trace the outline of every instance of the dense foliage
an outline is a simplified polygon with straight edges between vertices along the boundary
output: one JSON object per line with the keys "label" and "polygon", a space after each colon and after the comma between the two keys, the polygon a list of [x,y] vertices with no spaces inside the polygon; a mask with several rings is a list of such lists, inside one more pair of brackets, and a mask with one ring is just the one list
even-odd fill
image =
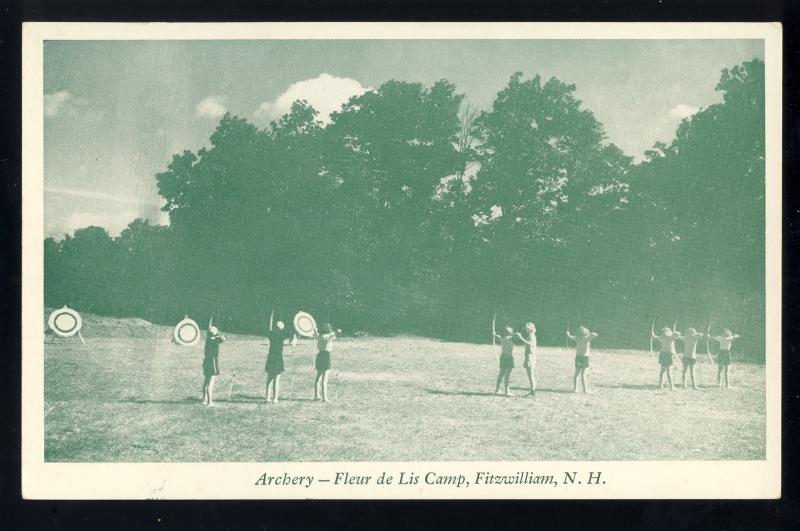
{"label": "dense foliage", "polygon": [[394,80],[349,101],[324,128],[307,102],[297,101],[289,113],[263,131],[244,119],[226,114],[210,138],[210,148],[176,154],[166,170],[155,177],[171,224],[162,228],[137,219],[115,239],[96,226],[82,229],[60,241],[45,240],[45,304],[113,315],[132,315],[167,324],[189,314],[203,321],[218,307],[223,324],[231,330],[262,331],[272,309],[286,320],[302,308],[345,329],[383,333],[413,333],[467,341],[488,341],[492,316],[516,326],[524,319],[537,321],[541,343],[560,344],[566,324],[584,323],[600,332],[603,346],[647,346],[650,324],[707,327],[730,327],[743,335],[743,355],[763,360],[764,314],[764,64],[755,60],[723,71],[717,89],[725,98],[682,122],[671,145],[656,144],[639,165],[605,138],[602,126],[575,96],[575,86],[515,73],[487,111],[478,113],[467,108],[451,83],[442,80],[430,87]]}

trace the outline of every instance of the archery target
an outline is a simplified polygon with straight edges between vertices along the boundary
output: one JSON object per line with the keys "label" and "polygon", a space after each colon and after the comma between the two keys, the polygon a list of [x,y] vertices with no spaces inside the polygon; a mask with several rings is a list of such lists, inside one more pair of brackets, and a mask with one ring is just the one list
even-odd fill
{"label": "archery target", "polygon": [[173,336],[176,343],[185,346],[192,346],[198,344],[200,337],[200,331],[199,327],[195,321],[187,317],[186,317],[175,326]]}
{"label": "archery target", "polygon": [[54,333],[62,337],[70,337],[78,333],[82,326],[82,321],[80,315],[75,311],[65,306],[63,308],[53,311],[50,315],[48,321],[48,325]]}
{"label": "archery target", "polygon": [[300,335],[307,337],[313,336],[316,325],[314,318],[306,312],[300,311],[294,316],[293,324],[296,332]]}

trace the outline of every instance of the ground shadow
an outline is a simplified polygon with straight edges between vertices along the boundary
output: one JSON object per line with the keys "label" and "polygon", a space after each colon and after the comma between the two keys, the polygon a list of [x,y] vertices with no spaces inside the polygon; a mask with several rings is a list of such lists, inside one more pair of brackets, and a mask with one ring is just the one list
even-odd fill
{"label": "ground shadow", "polygon": [[193,404],[202,402],[202,398],[192,397],[186,397],[182,399],[163,399],[159,400],[153,399],[149,399],[129,398],[118,400],[118,402],[126,403],[147,404]]}
{"label": "ground shadow", "polygon": [[250,401],[254,402],[259,401],[257,402],[261,402],[265,401],[264,396],[251,395],[241,394],[234,394],[229,402],[250,402]]}
{"label": "ground shadow", "polygon": [[[431,389],[426,389],[424,390],[430,394],[452,396],[505,396],[501,394],[499,395],[492,392],[462,391],[450,391]],[[572,390],[562,389],[557,389],[541,388],[536,390],[536,394],[545,393],[555,393],[572,394]],[[528,388],[521,388],[511,387],[511,391],[528,391]],[[522,394],[516,394],[516,396],[525,396]]]}
{"label": "ground shadow", "polygon": [[617,385],[599,384],[595,384],[596,387],[604,388],[619,389],[642,390],[659,390],[658,385],[654,384],[621,384]]}
{"label": "ground shadow", "polygon": [[431,389],[426,389],[427,392],[431,394],[453,396],[496,396],[495,393],[487,392],[461,391],[447,391]]}
{"label": "ground shadow", "polygon": [[[563,388],[556,389],[552,388],[536,388],[536,394],[543,393],[550,393],[569,394],[573,394],[573,391],[569,389]],[[510,389],[513,391],[525,391],[525,392],[529,391],[529,387],[511,387]]]}
{"label": "ground shadow", "polygon": [[[250,403],[264,403],[265,400],[264,396],[241,394],[234,394],[232,398],[229,402]],[[309,397],[286,396],[282,394],[279,401],[282,402],[286,401],[293,402],[300,402],[313,401],[313,399]]]}

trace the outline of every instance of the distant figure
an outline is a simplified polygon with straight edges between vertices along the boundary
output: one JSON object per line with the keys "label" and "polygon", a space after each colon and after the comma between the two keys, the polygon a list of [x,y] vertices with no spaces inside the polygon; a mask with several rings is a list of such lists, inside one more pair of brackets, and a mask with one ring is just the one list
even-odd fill
{"label": "distant figure", "polygon": [[[268,332],[269,348],[265,366],[266,378],[266,383],[265,402],[270,402],[279,403],[280,375],[285,369],[284,365],[283,352],[284,343],[288,335],[283,322],[279,320],[273,329]],[[272,401],[270,398],[270,387],[272,383]]]}
{"label": "distant figure", "polygon": [[205,343],[203,367],[204,376],[203,393],[203,404],[209,406],[213,406],[213,393],[216,376],[220,374],[218,358],[219,354],[219,345],[226,340],[217,327],[212,325],[208,329]]}
{"label": "distant figure", "polygon": [[323,332],[320,334],[315,328],[314,333],[314,338],[317,344],[318,352],[315,358],[315,366],[316,374],[314,392],[314,400],[317,401],[321,397],[324,402],[329,402],[327,391],[328,379],[328,374],[331,367],[331,355],[333,342],[337,335],[341,330],[334,330],[329,322],[323,325]]}
{"label": "distant figure", "polygon": [[726,389],[730,387],[729,382],[729,367],[731,363],[731,355],[730,351],[733,341],[739,338],[739,335],[734,335],[729,328],[724,328],[724,336],[708,336],[719,343],[718,363],[717,372],[717,383],[718,387],[722,387],[721,378],[724,374],[724,385]]}
{"label": "distant figure", "polygon": [[689,327],[686,331],[686,335],[682,335],[678,334],[677,339],[684,343],[684,353],[682,359],[682,376],[681,385],[683,389],[686,389],[686,375],[688,370],[693,389],[697,389],[695,378],[696,352],[697,343],[700,338],[704,337],[703,333],[698,333],[693,327]]}
{"label": "distant figure", "polygon": [[515,333],[511,326],[505,326],[505,335],[501,335],[496,333],[494,335],[500,342],[501,351],[499,361],[499,370],[496,382],[495,395],[500,394],[500,387],[502,382],[504,389],[504,396],[513,396],[509,389],[510,373],[514,367],[513,350],[514,345],[513,340]]}
{"label": "distant figure", "polygon": [[529,322],[524,326],[528,336],[527,339],[519,333],[515,334],[525,345],[525,354],[523,366],[526,370],[530,387],[529,396],[535,396],[535,391],[536,385],[535,374],[537,347],[536,327],[533,322]]}
{"label": "distant figure", "polygon": [[673,362],[673,358],[676,354],[675,347],[675,341],[680,337],[680,333],[674,333],[668,326],[661,329],[661,335],[657,335],[651,331],[652,338],[657,340],[660,344],[659,363],[660,367],[659,382],[659,389],[663,389],[664,377],[666,375],[669,385],[670,390],[675,390],[671,370]]}
{"label": "distant figure", "polygon": [[578,378],[580,377],[584,393],[589,393],[586,373],[589,367],[590,344],[592,340],[598,336],[598,334],[590,331],[584,326],[579,326],[578,331],[578,336],[573,336],[567,329],[566,334],[568,339],[576,342],[575,371],[573,379],[573,392],[578,393]]}

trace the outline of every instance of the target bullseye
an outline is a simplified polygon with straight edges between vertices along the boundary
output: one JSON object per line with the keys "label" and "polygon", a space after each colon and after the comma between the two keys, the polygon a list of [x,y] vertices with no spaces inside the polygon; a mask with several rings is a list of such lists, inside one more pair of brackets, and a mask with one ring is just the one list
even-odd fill
{"label": "target bullseye", "polygon": [[80,315],[75,311],[65,306],[54,311],[50,315],[48,321],[49,328],[56,334],[62,337],[71,337],[79,332],[82,326],[82,321]]}
{"label": "target bullseye", "polygon": [[192,346],[198,343],[200,338],[200,329],[196,322],[187,316],[174,327],[173,337],[176,343],[185,346]]}
{"label": "target bullseye", "polygon": [[306,312],[300,311],[295,316],[293,322],[294,327],[297,334],[306,337],[312,337],[316,328],[316,323],[313,317]]}

